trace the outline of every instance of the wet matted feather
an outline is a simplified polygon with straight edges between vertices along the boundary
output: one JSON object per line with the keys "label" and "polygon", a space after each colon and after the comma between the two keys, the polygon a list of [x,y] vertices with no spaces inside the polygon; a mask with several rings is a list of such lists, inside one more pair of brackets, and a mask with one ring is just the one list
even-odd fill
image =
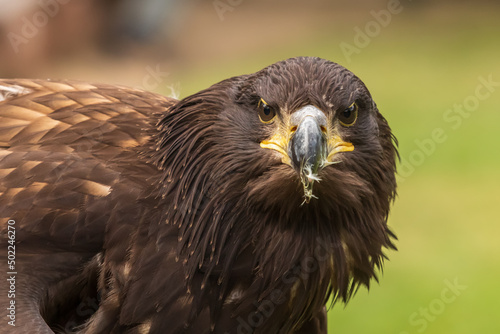
{"label": "wet matted feather", "polygon": [[[18,298],[23,314],[35,320],[19,325],[20,333],[48,332],[71,328],[83,333],[235,333],[243,331],[257,333],[326,333],[325,306],[329,298],[347,302],[360,285],[368,286],[385,259],[384,248],[394,248],[387,218],[396,189],[395,175],[396,142],[365,85],[354,74],[338,64],[318,58],[300,57],[278,62],[256,73],[227,79],[179,101],[154,94],[117,86],[35,80],[5,80],[0,82],[0,186],[1,218],[16,220],[20,292]],[[89,312],[80,312],[93,299]]]}

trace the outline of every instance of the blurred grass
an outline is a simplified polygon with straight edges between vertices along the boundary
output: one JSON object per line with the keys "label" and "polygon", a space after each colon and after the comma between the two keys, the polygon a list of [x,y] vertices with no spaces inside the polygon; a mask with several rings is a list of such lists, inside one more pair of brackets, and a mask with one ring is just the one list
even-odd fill
{"label": "blurred grass", "polygon": [[[174,76],[181,84],[182,97],[188,95],[230,76],[252,72],[278,60],[298,55],[320,56],[341,63],[360,76],[369,88],[382,113],[386,116],[400,142],[400,154],[405,160],[418,148],[414,141],[429,138],[433,129],[442,127],[447,137],[414,173],[399,183],[399,194],[388,222],[398,236],[398,252],[389,252],[390,261],[386,263],[380,285],[374,282],[369,292],[362,288],[346,308],[338,304],[329,313],[329,333],[377,333],[500,333],[500,321],[496,313],[500,310],[499,267],[500,243],[499,207],[500,171],[499,137],[500,113],[500,87],[455,130],[443,120],[443,113],[475,92],[479,76],[493,75],[494,81],[500,82],[500,44],[498,40],[500,24],[494,10],[470,7],[451,15],[447,12],[421,12],[408,9],[393,18],[392,22],[348,63],[338,47],[341,40],[352,44],[355,25],[362,27],[371,19],[368,15],[326,23],[313,31],[310,39],[257,51],[232,61],[223,59],[213,64],[182,70]],[[446,287],[445,280],[452,282],[456,279],[467,288],[455,301],[446,305],[444,311],[425,321],[426,329],[410,321],[411,315],[430,306]]]}

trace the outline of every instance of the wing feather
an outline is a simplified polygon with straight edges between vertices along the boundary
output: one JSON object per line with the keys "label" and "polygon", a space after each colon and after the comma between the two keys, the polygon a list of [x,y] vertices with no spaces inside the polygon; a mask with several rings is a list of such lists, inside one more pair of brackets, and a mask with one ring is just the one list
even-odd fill
{"label": "wing feather", "polygon": [[[140,205],[132,206],[140,196],[151,192],[152,185],[149,179],[159,171],[143,157],[147,155],[157,118],[173,104],[175,100],[129,88],[67,81],[20,80],[0,80],[0,215],[1,247],[5,250],[7,221],[13,218],[16,222],[17,262],[20,289],[16,299],[19,303],[34,305],[42,300],[46,314],[51,314],[60,289],[64,289],[68,301],[79,299],[70,297],[70,293],[79,294],[80,289],[87,289],[84,285],[76,284],[87,263],[97,264],[91,261],[103,248],[107,238],[104,233],[110,226],[121,227],[110,232],[109,239],[123,241],[136,225],[139,213],[144,214],[147,209]],[[27,309],[26,317],[38,319],[30,324],[43,323],[37,307]],[[20,333],[37,332],[41,327],[31,327],[27,321],[18,329]],[[125,258],[126,246],[114,248],[115,258]],[[8,304],[3,284],[0,288],[0,303]],[[0,330],[6,329],[3,321]],[[74,291],[69,288],[73,285],[77,287]]]}

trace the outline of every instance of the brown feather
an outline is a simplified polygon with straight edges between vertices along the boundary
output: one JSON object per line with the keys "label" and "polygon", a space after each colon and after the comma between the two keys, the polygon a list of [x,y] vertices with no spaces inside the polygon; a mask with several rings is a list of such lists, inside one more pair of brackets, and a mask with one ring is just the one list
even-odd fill
{"label": "brown feather", "polygon": [[[380,113],[363,83],[349,71],[337,64],[317,58],[294,58],[274,64],[256,73],[228,79],[180,101],[121,87],[81,83],[20,80],[0,82],[0,87],[11,87],[0,104],[0,176],[0,217],[18,221],[21,260],[24,268],[22,286],[38,286],[37,293],[21,295],[21,300],[32,303],[43,300],[45,319],[53,329],[75,317],[75,305],[86,295],[100,296],[98,309],[79,321],[81,333],[224,333],[240,329],[257,333],[326,333],[325,305],[328,299],[348,301],[360,285],[368,286],[385,259],[384,248],[394,248],[387,218],[396,187],[395,178],[396,142],[387,123]],[[305,205],[299,175],[269,150],[260,147],[259,143],[270,136],[271,126],[261,124],[256,109],[260,97],[277,108],[280,117],[312,103],[332,119],[355,100],[361,113],[355,127],[340,129],[343,139],[353,143],[356,150],[339,154],[341,162],[322,169],[314,189],[317,198]],[[43,267],[37,253],[58,254],[57,260]],[[61,315],[52,309],[65,303],[69,311]],[[72,292],[65,301],[59,294],[72,286]]]}

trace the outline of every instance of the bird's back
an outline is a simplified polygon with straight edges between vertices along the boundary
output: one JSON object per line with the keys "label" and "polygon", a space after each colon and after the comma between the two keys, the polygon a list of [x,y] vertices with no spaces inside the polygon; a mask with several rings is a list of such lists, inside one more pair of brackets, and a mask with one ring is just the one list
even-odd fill
{"label": "bird's back", "polygon": [[[151,180],[159,171],[147,161],[147,155],[155,129],[155,121],[176,101],[159,95],[122,87],[75,82],[34,80],[0,80],[0,242],[2,249],[6,249],[8,222],[15,228],[15,241],[16,263],[12,271],[17,271],[17,299],[21,316],[33,318],[37,301],[45,299],[49,300],[51,296],[43,296],[47,288],[56,289],[72,278],[59,273],[74,275],[87,263],[91,263],[105,243],[116,242],[129,234],[141,209],[140,205],[130,206],[131,202],[136,203],[151,187]],[[112,240],[104,240],[104,232],[112,224],[119,225]],[[7,295],[1,291],[2,306]]]}

